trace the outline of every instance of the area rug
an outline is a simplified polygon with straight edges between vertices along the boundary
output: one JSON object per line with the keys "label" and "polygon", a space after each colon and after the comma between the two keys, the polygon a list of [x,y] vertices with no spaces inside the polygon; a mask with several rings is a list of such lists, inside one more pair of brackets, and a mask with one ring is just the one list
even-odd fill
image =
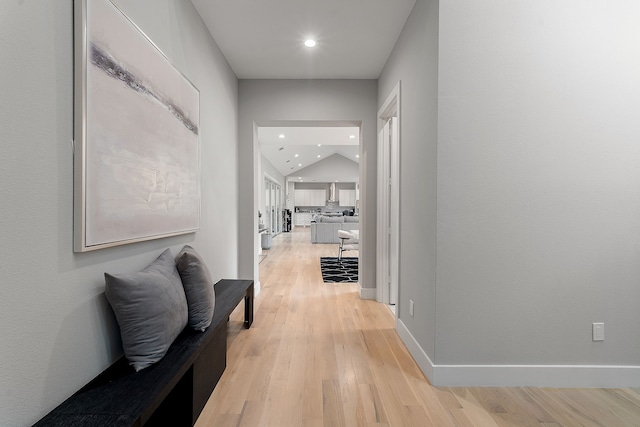
{"label": "area rug", "polygon": [[323,282],[327,283],[358,282],[358,257],[343,257],[339,262],[337,257],[321,257],[320,264],[323,280]]}

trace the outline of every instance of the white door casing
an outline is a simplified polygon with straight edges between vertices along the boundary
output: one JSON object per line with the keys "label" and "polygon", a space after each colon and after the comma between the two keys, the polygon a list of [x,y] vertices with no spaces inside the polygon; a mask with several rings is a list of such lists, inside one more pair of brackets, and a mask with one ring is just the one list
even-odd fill
{"label": "white door casing", "polygon": [[376,273],[377,291],[377,301],[389,304],[394,304],[398,303],[399,285],[400,240],[399,206],[400,131],[399,127],[400,83],[398,83],[383,105],[378,114],[380,129],[378,136],[378,164],[377,183],[378,211],[377,234],[377,269]]}

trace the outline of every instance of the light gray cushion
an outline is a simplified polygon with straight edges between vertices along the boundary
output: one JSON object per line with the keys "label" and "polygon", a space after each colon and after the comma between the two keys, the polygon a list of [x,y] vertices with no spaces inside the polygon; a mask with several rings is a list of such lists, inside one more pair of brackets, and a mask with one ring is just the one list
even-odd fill
{"label": "light gray cushion", "polygon": [[359,223],[359,217],[355,216],[345,216],[344,219],[345,223]]}
{"label": "light gray cushion", "polygon": [[209,271],[199,254],[190,246],[186,245],[181,251],[176,258],[176,266],[180,275],[186,296],[188,307],[188,326],[197,330],[204,331],[211,323],[215,305],[215,301],[214,284]]}
{"label": "light gray cushion", "polygon": [[329,216],[323,216],[321,222],[326,223],[343,223],[344,221],[344,217],[342,216],[337,216],[333,217]]}
{"label": "light gray cushion", "polygon": [[143,369],[162,359],[170,346],[187,324],[187,305],[184,290],[171,252],[168,248],[152,263],[143,270],[135,273],[114,275],[105,272],[105,294],[115,313],[120,330],[125,356],[136,371]]}

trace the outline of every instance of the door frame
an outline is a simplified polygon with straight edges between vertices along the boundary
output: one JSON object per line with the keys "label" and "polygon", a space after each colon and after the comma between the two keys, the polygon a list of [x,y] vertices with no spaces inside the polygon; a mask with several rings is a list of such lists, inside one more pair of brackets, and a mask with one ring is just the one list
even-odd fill
{"label": "door frame", "polygon": [[[376,297],[377,301],[388,304],[393,300],[391,293],[391,283],[395,283],[395,289],[398,295],[395,295],[396,304],[399,304],[400,282],[400,223],[399,219],[400,211],[400,142],[401,138],[400,119],[400,96],[401,82],[399,81],[393,89],[377,113],[378,121],[378,144],[377,197],[378,203],[376,281]],[[390,150],[387,150],[380,135],[384,135],[385,124],[394,117],[396,126],[392,126],[391,130],[395,144],[391,144]],[[388,156],[391,156],[390,167],[386,167]],[[391,229],[389,233],[387,223]],[[396,319],[398,311],[396,308]]]}

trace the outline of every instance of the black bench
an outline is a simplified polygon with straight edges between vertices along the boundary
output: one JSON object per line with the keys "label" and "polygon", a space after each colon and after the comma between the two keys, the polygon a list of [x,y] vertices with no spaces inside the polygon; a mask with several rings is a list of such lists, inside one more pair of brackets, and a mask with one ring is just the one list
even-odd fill
{"label": "black bench", "polygon": [[123,356],[88,384],[40,420],[35,426],[156,426],[190,426],[194,424],[226,367],[227,321],[231,313],[244,298],[245,305],[244,326],[249,329],[253,320],[254,285],[252,280],[222,280],[215,284],[215,309],[211,325],[203,333],[186,329],[178,336],[162,360],[136,373]]}

